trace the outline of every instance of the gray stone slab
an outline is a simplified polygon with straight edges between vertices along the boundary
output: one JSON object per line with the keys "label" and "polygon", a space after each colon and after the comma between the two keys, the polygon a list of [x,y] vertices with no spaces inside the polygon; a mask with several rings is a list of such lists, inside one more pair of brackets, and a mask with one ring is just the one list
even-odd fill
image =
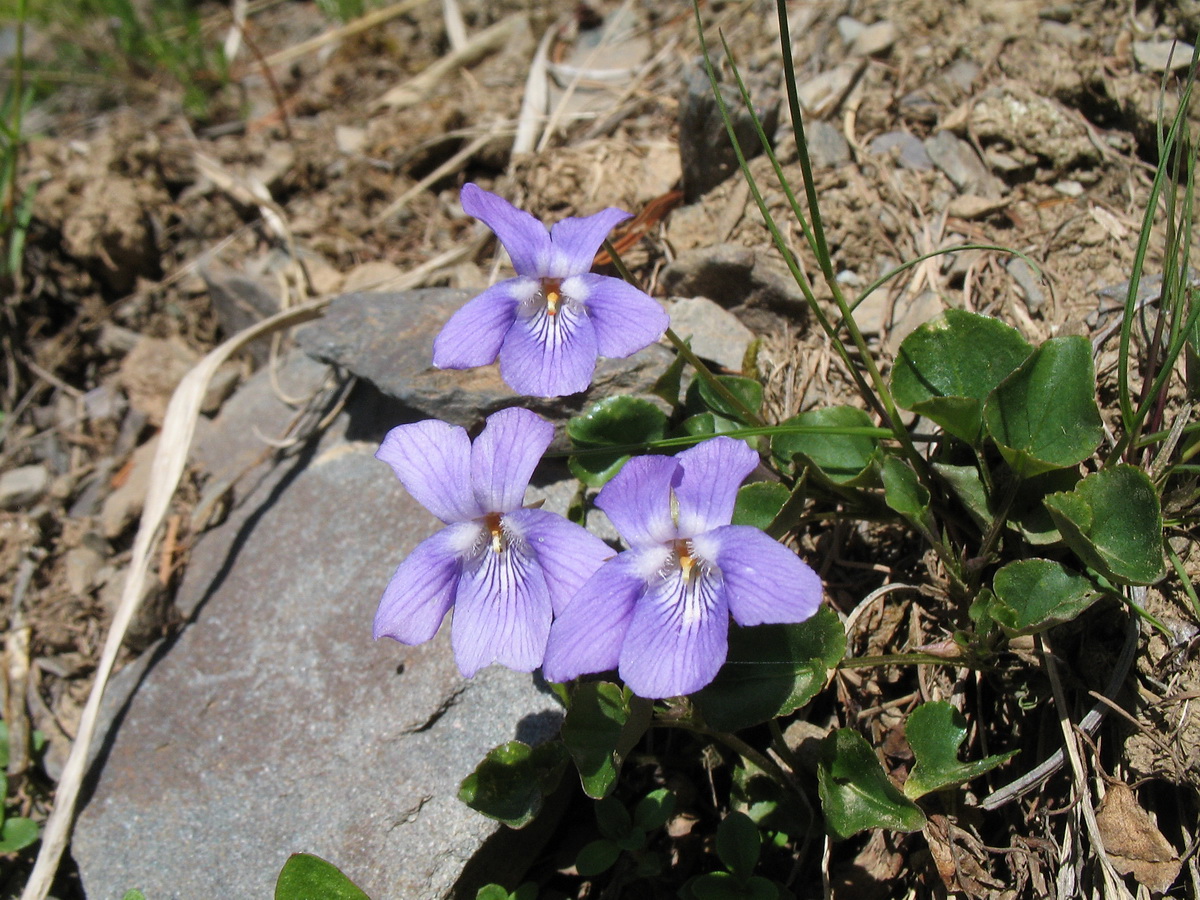
{"label": "gray stone slab", "polygon": [[517,396],[501,379],[496,365],[466,370],[443,370],[432,367],[432,342],[452,313],[474,295],[471,291],[435,288],[396,293],[356,293],[335,298],[325,316],[299,334],[300,345],[314,357],[340,366],[375,385],[383,393],[428,416],[471,427],[496,410],[513,405],[526,407],[554,420],[574,414],[590,402],[615,393],[647,393],[672,359],[671,351],[654,344],[626,359],[600,359],[589,391],[563,398],[531,398]]}
{"label": "gray stone slab", "polygon": [[[371,456],[377,444],[354,435],[381,433],[388,424],[379,403],[358,394],[321,443],[242,479],[247,489],[224,522],[197,541],[177,603],[192,619],[176,637],[122,672],[112,693],[119,710],[112,735],[93,766],[94,785],[78,820],[72,848],[88,898],[111,900],[136,887],[155,900],[271,896],[278,871],[291,852],[311,852],[335,862],[375,899],[449,897],[467,862],[486,877],[514,877],[529,859],[528,834],[501,829],[456,800],[457,785],[491,747],[515,737],[536,742],[554,733],[558,705],[529,676],[494,667],[466,682],[456,670],[446,628],[427,645],[411,648],[370,638],[371,621],[380,594],[398,561],[441,524],[407,496],[389,469]],[[275,414],[261,375],[245,389],[261,392],[257,398],[236,397],[204,440],[209,457],[253,451],[244,433]]]}

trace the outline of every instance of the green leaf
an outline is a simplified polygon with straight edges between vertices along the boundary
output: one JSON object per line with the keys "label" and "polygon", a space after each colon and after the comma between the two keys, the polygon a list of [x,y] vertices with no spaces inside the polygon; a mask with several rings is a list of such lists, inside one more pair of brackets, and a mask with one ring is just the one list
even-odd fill
{"label": "green leaf", "polygon": [[976,466],[959,466],[936,462],[931,464],[932,468],[963,506],[974,523],[983,531],[990,526],[993,518],[989,503],[986,487],[979,470]]}
{"label": "green leaf", "polygon": [[920,809],[892,784],[866,740],[853,729],[843,728],[831,733],[822,743],[818,774],[819,794],[830,834],[840,841],[869,828],[884,828],[908,832],[920,830],[926,823],[926,818]]}
{"label": "green leaf", "polygon": [[[588,408],[584,413],[567,421],[566,431],[576,449],[595,449],[618,446],[643,445],[650,441],[662,439],[667,434],[668,418],[653,402],[646,399],[627,395],[617,395],[602,399]],[[571,456],[567,462],[574,477],[591,487],[600,487],[613,477],[631,456],[628,451],[616,451],[609,453],[592,453]]]}
{"label": "green leaf", "polygon": [[682,355],[676,354],[672,362],[657,380],[651,389],[651,393],[663,399],[672,409],[679,405],[682,377],[686,362]]}
{"label": "green leaf", "polygon": [[510,900],[510,895],[506,888],[498,884],[493,884],[484,885],[477,891],[476,900]]}
{"label": "green leaf", "polygon": [[754,482],[740,487],[731,524],[740,525],[748,525],[765,531],[770,527],[790,497],[790,490],[784,485],[777,482]]}
{"label": "green leaf", "polygon": [[1009,466],[1022,478],[1055,469],[1077,465],[1091,455],[1103,437],[1102,424],[1095,398],[1095,376],[1090,341],[1082,335],[1048,339],[1022,365],[990,393],[984,407],[984,420],[989,434],[996,443]]}
{"label": "green leaf", "polygon": [[612,867],[620,856],[621,850],[612,840],[600,839],[591,842],[584,846],[578,854],[575,865],[578,874],[584,877],[592,877],[602,873]]}
{"label": "green leaf", "polygon": [[[616,782],[622,761],[621,743],[632,746],[649,725],[649,711],[631,721],[631,693],[620,686],[606,682],[589,682],[576,685],[561,731],[561,738],[576,764],[585,793],[594,799],[606,796]],[[636,734],[623,737],[629,726]]]}
{"label": "green leaf", "polygon": [[674,812],[676,797],[668,788],[660,788],[651,792],[639,801],[634,810],[633,819],[636,824],[647,831],[655,830],[664,826]]}
{"label": "green leaf", "polygon": [[814,824],[810,811],[800,806],[792,792],[786,790],[772,777],[748,761],[743,760],[733,769],[730,795],[731,807],[747,815],[764,831],[782,831],[795,834],[805,833]]}
{"label": "green leaf", "polygon": [[[9,740],[8,727],[6,721],[0,720],[0,769],[6,769],[9,762]],[[6,790],[0,793],[0,800],[7,794]]]}
{"label": "green leaf", "polygon": [[694,695],[694,702],[709,725],[721,731],[737,731],[792,712],[813,698],[826,685],[828,673],[844,656],[846,644],[845,632],[837,615],[823,606],[812,618],[803,623],[788,625],[768,625],[730,629],[728,658],[712,683]]}
{"label": "green leaf", "polygon": [[721,861],[730,872],[740,880],[745,881],[751,877],[758,862],[761,846],[761,836],[755,823],[743,813],[731,812],[722,821],[718,827],[716,835],[716,852]]}
{"label": "green leaf", "polygon": [[560,741],[551,741],[533,748],[521,741],[512,741],[494,748],[462,782],[458,794],[459,799],[478,812],[518,829],[532,821],[540,811],[545,797],[556,787],[566,762],[567,752]]}
{"label": "green leaf", "polygon": [[1011,635],[1032,634],[1073,619],[1098,599],[1101,595],[1093,582],[1084,575],[1053,561],[1044,559],[1030,559],[1008,563],[996,573],[993,583],[995,598],[988,608],[989,615]]}
{"label": "green leaf", "polygon": [[[707,379],[698,376],[690,383],[685,400],[685,409],[689,412],[696,414],[708,411],[744,425],[753,424],[732,404],[725,399],[708,383]],[[756,413],[761,409],[763,398],[763,385],[753,379],[740,376],[720,375],[715,378],[723,386],[752,413]]]}
{"label": "green leaf", "polygon": [[[873,479],[871,464],[879,446],[877,438],[862,434],[810,433],[797,432],[775,434],[771,440],[772,453],[784,464],[790,465],[798,458],[820,471],[833,483],[857,486]],[[812,426],[842,428],[872,428],[873,424],[868,414],[861,409],[847,406],[834,406],[807,411],[786,420],[782,425]]]}
{"label": "green leaf", "polygon": [[779,900],[779,888],[771,881],[758,875],[744,881],[731,874],[723,872],[702,874],[689,883],[692,896],[699,900]]}
{"label": "green leaf", "polygon": [[139,890],[134,889],[126,892],[123,896],[121,900],[146,900],[145,895]]}
{"label": "green leaf", "polygon": [[[1016,493],[1008,512],[1007,524],[1018,531],[1024,539],[1034,546],[1043,546],[1060,543],[1062,537],[1044,501],[1049,494],[1072,490],[1080,478],[1077,467],[1058,469],[1020,480],[1016,486]],[[997,494],[1002,495],[1007,487],[997,487]]]}
{"label": "green leaf", "polygon": [[1030,355],[1032,348],[1015,329],[993,318],[951,308],[914,330],[902,341],[891,376],[892,389],[897,403],[903,408],[922,414],[940,425],[949,433],[976,447],[980,442],[983,404],[989,393]]}
{"label": "green leaf", "polygon": [[297,853],[290,856],[279,873],[274,895],[275,900],[352,900],[368,900],[367,895],[360,889],[335,866],[312,854]]}
{"label": "green leaf", "polygon": [[39,831],[37,823],[26,817],[12,817],[6,819],[0,827],[0,854],[16,852],[38,841]]}
{"label": "green leaf", "polygon": [[936,523],[931,515],[930,506],[931,495],[928,489],[921,483],[917,474],[907,462],[888,454],[883,460],[881,467],[881,474],[884,487],[886,504],[924,534],[931,535],[936,533]]}
{"label": "green leaf", "polygon": [[633,820],[628,811],[616,798],[608,797],[596,802],[594,810],[598,826],[601,834],[613,841],[620,841],[628,837],[633,830],[634,826]]}
{"label": "green leaf", "polygon": [[1067,545],[1089,566],[1111,580],[1124,584],[1150,584],[1162,577],[1165,571],[1162,548],[1162,517],[1158,495],[1148,476],[1140,469],[1126,464],[1096,472],[1079,481],[1072,492],[1052,494],[1045,498],[1045,504]]}
{"label": "green leaf", "polygon": [[916,761],[904,786],[904,794],[914,800],[930,792],[966,782],[1000,765],[1015,755],[1016,751],[992,756],[972,763],[961,763],[956,755],[967,736],[967,724],[962,714],[946,701],[935,701],[922,704],[909,715],[906,724],[906,736]]}

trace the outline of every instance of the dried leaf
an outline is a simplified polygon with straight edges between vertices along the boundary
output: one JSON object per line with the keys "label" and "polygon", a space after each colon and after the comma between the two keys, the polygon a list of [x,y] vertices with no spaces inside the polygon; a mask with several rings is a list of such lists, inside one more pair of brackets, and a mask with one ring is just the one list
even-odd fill
{"label": "dried leaf", "polygon": [[1116,871],[1124,875],[1132,874],[1139,883],[1156,892],[1164,892],[1173,884],[1179,873],[1181,865],[1176,852],[1154,823],[1150,816],[1139,804],[1133,791],[1123,782],[1110,782],[1102,806],[1098,811],[1096,819],[1103,845]]}

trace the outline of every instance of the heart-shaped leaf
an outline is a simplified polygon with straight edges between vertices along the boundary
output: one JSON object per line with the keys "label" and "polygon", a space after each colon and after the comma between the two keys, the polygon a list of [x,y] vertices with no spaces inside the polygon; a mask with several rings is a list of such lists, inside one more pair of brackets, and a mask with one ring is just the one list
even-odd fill
{"label": "heart-shaped leaf", "polygon": [[722,821],[718,827],[716,835],[716,848],[718,856],[729,872],[742,881],[751,877],[758,862],[761,846],[761,836],[755,823],[745,814],[738,812],[731,812]]}
{"label": "heart-shaped leaf", "polygon": [[604,448],[644,444],[650,441],[662,439],[667,433],[668,421],[666,414],[648,399],[625,395],[617,395],[602,399],[588,408],[584,413],[567,421],[566,431],[576,449],[594,451],[570,456],[568,463],[572,474],[589,487],[600,487],[613,477],[630,457],[630,451],[593,452]]}
{"label": "heart-shaped leaf", "polygon": [[927,823],[924,813],[890,781],[871,747],[862,736],[852,729],[844,728],[831,733],[822,743],[818,774],[819,794],[829,832],[836,839],[843,840],[869,828],[884,828],[908,832],[920,830]]}
{"label": "heart-shaped leaf", "polygon": [[962,714],[946,701],[933,701],[918,706],[908,717],[905,727],[906,736],[916,761],[904,786],[904,794],[914,800],[930,792],[966,782],[1000,765],[1015,755],[1016,751],[992,756],[972,763],[963,763],[957,758],[958,751],[967,736],[967,724]]}
{"label": "heart-shaped leaf", "polygon": [[[690,384],[685,397],[685,410],[696,415],[708,411],[743,425],[754,424],[739,408],[724,397],[703,377],[696,377]],[[716,376],[717,382],[732,394],[748,412],[757,414],[761,408],[763,399],[763,385],[756,380],[740,376],[723,376]]]}
{"label": "heart-shaped leaf", "polygon": [[846,644],[845,632],[837,615],[827,608],[822,608],[806,622],[789,625],[768,625],[730,629],[728,658],[712,683],[693,696],[694,702],[708,724],[722,731],[737,731],[792,712],[814,697],[827,683],[828,673],[844,656]]}
{"label": "heart-shaped leaf", "polygon": [[1118,465],[1089,475],[1077,483],[1073,491],[1048,495],[1044,502],[1067,545],[1089,566],[1114,581],[1124,584],[1150,584],[1162,577],[1164,570],[1162,543],[1163,523],[1158,495],[1148,476],[1140,469],[1127,465]]}
{"label": "heart-shaped leaf", "polygon": [[791,465],[796,458],[814,467],[836,484],[857,486],[874,481],[872,462],[879,448],[878,438],[865,434],[830,431],[804,432],[803,427],[858,430],[874,427],[870,417],[864,410],[847,406],[834,406],[807,411],[791,418],[780,424],[802,426],[795,431],[776,434],[771,439],[771,451],[784,465]]}
{"label": "heart-shaped leaf", "polygon": [[311,900],[318,897],[324,900],[368,900],[367,895],[360,889],[334,865],[318,857],[309,854],[297,853],[289,857],[279,874],[274,894],[275,900]]}
{"label": "heart-shaped leaf", "polygon": [[[631,693],[618,685],[606,682],[580,683],[573,692],[569,708],[561,729],[561,739],[575,762],[585,793],[594,798],[605,797],[616,782],[624,754],[649,726],[650,707],[644,704],[636,704],[636,709],[644,714],[634,716],[635,721],[631,722]],[[634,733],[626,736],[630,728]]]}
{"label": "heart-shaped leaf", "polygon": [[988,432],[1015,473],[1022,478],[1055,469],[1076,465],[1091,455],[1103,436],[1102,425],[1095,399],[1095,375],[1089,340],[1079,335],[1048,339],[1015,371],[991,392],[984,406],[984,420]]}
{"label": "heart-shaped leaf", "polygon": [[557,784],[567,760],[567,753],[561,741],[552,741],[533,747],[519,741],[512,741],[494,748],[462,782],[458,794],[460,800],[484,815],[517,829],[529,824],[541,810],[545,798]]}
{"label": "heart-shaped leaf", "polygon": [[917,328],[902,341],[891,376],[891,387],[897,403],[903,408],[918,412],[940,425],[949,433],[973,445],[979,444],[983,404],[989,393],[1030,355],[1032,348],[1015,329],[993,318],[951,308]]}
{"label": "heart-shaped leaf", "polygon": [[790,492],[786,486],[777,482],[755,482],[743,486],[739,490],[731,524],[740,525],[748,525],[766,531],[775,520],[790,497]]}
{"label": "heart-shaped leaf", "polygon": [[660,788],[651,792],[641,799],[635,807],[633,815],[633,819],[636,824],[647,831],[655,830],[664,826],[675,810],[675,796],[668,788]]}
{"label": "heart-shaped leaf", "polygon": [[1057,562],[1045,559],[1030,559],[1008,563],[996,573],[993,583],[994,598],[987,613],[1011,635],[1033,634],[1075,618],[1101,596],[1094,583],[1084,575],[1068,568]]}

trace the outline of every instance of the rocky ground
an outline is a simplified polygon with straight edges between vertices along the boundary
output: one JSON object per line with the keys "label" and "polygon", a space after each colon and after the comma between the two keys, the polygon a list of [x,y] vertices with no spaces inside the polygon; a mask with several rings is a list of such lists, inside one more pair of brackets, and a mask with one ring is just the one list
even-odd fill
{"label": "rocky ground", "polygon": [[[706,345],[702,355],[735,372],[749,337],[763,339],[757,363],[773,418],[853,397],[852,388],[778,260],[743,179],[730,169],[699,68],[694,20],[684,5],[463,2],[464,40],[433,1],[382,6],[370,28],[341,27],[309,3],[260,0],[251,13],[227,83],[213,83],[203,114],[184,113],[176,86],[159,72],[133,83],[69,84],[36,109],[20,182],[37,187],[23,269],[5,299],[3,414],[0,424],[0,610],[7,624],[4,721],[40,730],[48,743],[36,762],[8,783],[21,813],[44,819],[69,752],[126,576],[167,402],[180,380],[215,344],[270,315],[339,294],[436,286],[483,286],[506,263],[457,204],[458,187],[474,180],[548,221],[616,205],[638,214],[618,242],[627,265]],[[817,0],[790,5],[794,52],[822,209],[839,281],[861,287],[904,260],[966,241],[1010,245],[1038,261],[1045,279],[1008,254],[976,249],[917,265],[858,310],[858,320],[886,361],[910,329],[950,305],[1001,316],[1031,339],[1084,333],[1098,342],[1103,397],[1117,360],[1112,338],[1155,165],[1163,80],[1191,55],[1169,39],[1195,41],[1200,13],[1193,2],[1045,4],[1036,0]],[[304,476],[307,491],[372,490],[359,463],[391,417],[418,411],[473,424],[505,400],[496,388],[437,378],[419,358],[424,325],[395,336],[395,359],[377,322],[347,319],[337,308],[294,352],[290,337],[259,342],[218,367],[204,400],[198,446],[154,548],[150,585],[118,662],[158,670],[164,707],[192,719],[204,703],[264,702],[271,678],[186,694],[188,662],[208,652],[201,627],[235,629],[218,598],[224,582],[270,592],[213,548],[262,537],[228,528],[269,513]],[[880,833],[809,857],[796,896],[819,896],[821,871],[835,896],[928,896],[947,887],[976,897],[1045,896],[1081,859],[1055,822],[1067,795],[1065,781],[987,821],[945,818],[925,845]],[[1196,624],[1178,584],[1165,583],[1146,603],[1175,635],[1143,634],[1124,706],[1096,735],[1108,775],[1142,785],[1136,800],[1158,820],[1135,837],[1155,834],[1184,859],[1177,895],[1196,896],[1196,799],[1200,719],[1188,698],[1200,690]],[[848,616],[879,586],[929,578],[905,534],[831,523],[801,536],[801,550],[824,577],[831,605]],[[777,123],[788,176],[801,184],[782,97],[773,4],[705,4],[710,41],[722,30],[750,81],[760,112]],[[812,720],[816,729],[858,717],[886,749],[903,706],[939,676],[888,671],[841,677]],[[331,555],[369,535],[370,548],[348,557],[372,573],[330,589],[365,618],[326,649],[349,666],[397,549],[379,509],[346,533],[324,535]],[[900,594],[855,616],[851,647],[870,655],[933,642],[943,617],[928,596]],[[1124,636],[1101,620],[1062,641],[1087,708]],[[1031,766],[1050,750],[1035,737],[1052,719],[1014,723],[1040,702],[1011,684],[990,733],[1020,732]],[[644,750],[703,820],[709,773],[678,763],[685,749],[671,744]],[[222,785],[249,791],[256,771],[281,759],[265,740],[248,765],[194,756]],[[503,695],[517,717],[539,713],[538,699],[501,680],[484,684],[459,713]],[[565,870],[576,827],[537,856],[534,872]],[[448,890],[472,845],[425,871],[423,884]],[[269,616],[271,635],[312,635],[312,605],[294,618]],[[442,660],[431,665],[435,708],[461,688]],[[296,383],[264,373],[313,364],[304,351],[338,366]],[[100,828],[90,807],[92,848],[154,836]],[[780,222],[786,204],[762,158],[751,163]],[[117,729],[106,749],[135,776],[143,763]],[[354,683],[316,679],[290,685],[290,691],[343,690],[370,706]],[[205,7],[206,41],[225,41],[230,11]],[[158,742],[151,713],[129,706],[130,733]],[[68,857],[56,894],[77,899],[85,888]],[[29,854],[6,862],[8,896],[27,876]],[[279,404],[272,415],[244,416],[254,390]],[[796,225],[786,232],[807,271],[817,271]],[[522,100],[541,90],[548,118],[522,115]],[[549,896],[584,896],[587,887],[561,876]],[[638,375],[622,368],[604,390],[631,391]],[[1162,233],[1150,245],[1146,272],[1162,271]],[[1200,559],[1186,534],[1176,543],[1192,573]],[[246,652],[276,657],[297,644],[282,640]],[[96,797],[128,798],[132,791],[101,781]],[[1148,859],[1134,879],[1149,886],[1161,860]],[[397,821],[428,803],[415,787]],[[33,52],[48,54],[60,36],[48,28]],[[433,715],[415,706],[400,733]],[[318,501],[293,499],[300,517]]]}

